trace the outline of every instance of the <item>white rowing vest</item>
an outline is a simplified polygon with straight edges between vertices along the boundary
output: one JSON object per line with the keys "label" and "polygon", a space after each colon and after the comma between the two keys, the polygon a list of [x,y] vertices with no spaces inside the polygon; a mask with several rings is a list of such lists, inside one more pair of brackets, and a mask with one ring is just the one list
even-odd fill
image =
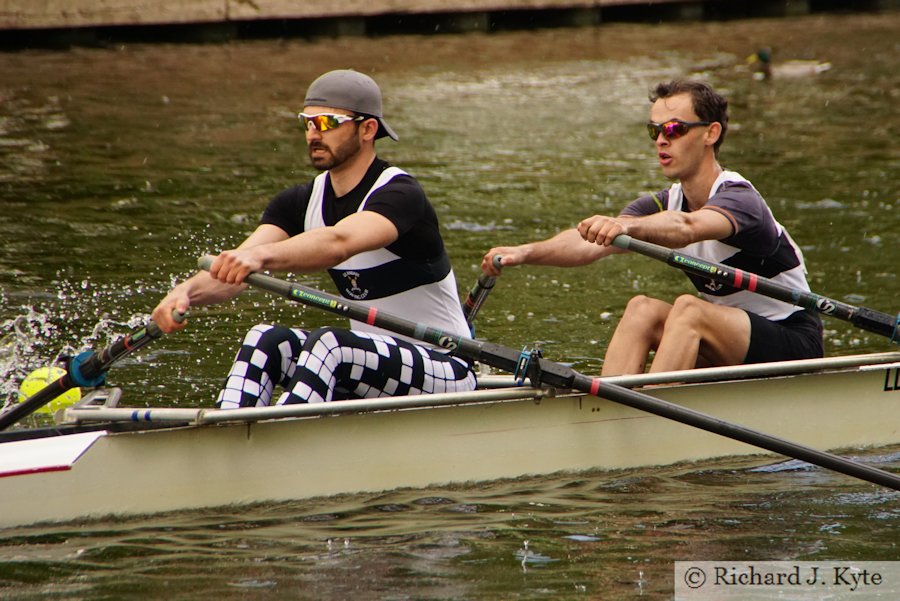
{"label": "white rowing vest", "polygon": [[[436,328],[451,335],[470,336],[470,331],[462,312],[455,277],[446,255],[434,266],[424,266],[411,262],[384,248],[356,254],[328,270],[342,296],[418,323]],[[304,222],[305,231],[326,226],[322,211],[327,172],[315,177]],[[371,194],[399,175],[407,174],[397,167],[388,167],[379,176],[358,207],[357,212],[364,211]],[[418,344],[422,342],[351,319],[351,330],[372,332],[404,338]]]}
{"label": "white rowing vest", "polygon": [[[750,311],[773,321],[783,320],[801,308],[797,306],[745,290],[736,290],[729,294],[720,293],[724,285],[711,280],[702,285],[698,285],[697,278],[691,278],[704,299],[717,304],[735,307]],[[767,277],[772,280],[786,286],[809,292],[805,264],[801,250],[783,227],[774,217],[766,204],[767,214],[764,218],[773,222],[780,238],[791,246],[798,262],[797,266]],[[728,259],[741,252],[741,249],[716,240],[707,240],[694,243],[677,250],[707,261],[726,263]],[[725,182],[743,183],[753,187],[751,183],[735,171],[723,171],[717,178],[710,191],[710,199]],[[684,200],[681,184],[677,183],[671,186],[668,197],[667,210],[681,211]]]}

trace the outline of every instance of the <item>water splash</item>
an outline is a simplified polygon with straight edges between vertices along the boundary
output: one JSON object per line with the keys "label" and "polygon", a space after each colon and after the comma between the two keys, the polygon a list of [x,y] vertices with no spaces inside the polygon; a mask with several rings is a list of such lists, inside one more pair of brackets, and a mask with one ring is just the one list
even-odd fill
{"label": "water splash", "polygon": [[49,354],[47,341],[55,335],[57,329],[47,316],[31,307],[22,307],[23,312],[13,318],[5,320],[0,326],[0,393],[4,408],[11,403],[17,402],[19,384],[30,372],[39,367],[58,364],[62,355],[71,354],[71,347],[65,346]]}
{"label": "water splash", "polygon": [[149,317],[146,313],[130,313],[119,319],[105,312],[98,312],[96,307],[122,307],[122,298],[145,294],[147,286],[141,282],[128,286],[117,286],[111,283],[96,284],[90,278],[69,279],[58,273],[53,282],[54,294],[17,293],[27,301],[16,308],[7,303],[7,316],[0,324],[0,398],[3,408],[18,401],[18,387],[28,374],[40,367],[55,365],[66,366],[69,358],[88,350],[99,351],[122,336],[146,323]]}

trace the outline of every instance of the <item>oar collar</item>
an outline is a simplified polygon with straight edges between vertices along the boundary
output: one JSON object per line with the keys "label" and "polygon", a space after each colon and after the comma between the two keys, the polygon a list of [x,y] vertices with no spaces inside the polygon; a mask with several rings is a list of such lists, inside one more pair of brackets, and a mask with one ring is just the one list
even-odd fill
{"label": "oar collar", "polygon": [[68,374],[73,384],[78,387],[87,388],[91,388],[99,386],[105,383],[106,372],[103,371],[93,378],[89,378],[84,375],[82,371],[82,366],[95,354],[91,351],[84,351],[71,359],[68,368]]}

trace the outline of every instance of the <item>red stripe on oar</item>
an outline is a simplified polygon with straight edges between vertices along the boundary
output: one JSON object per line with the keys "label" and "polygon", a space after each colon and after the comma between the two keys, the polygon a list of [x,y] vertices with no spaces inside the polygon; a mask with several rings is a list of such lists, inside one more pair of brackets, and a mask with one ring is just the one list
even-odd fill
{"label": "red stripe on oar", "polygon": [[593,378],[591,382],[590,394],[597,396],[600,388],[600,378]]}
{"label": "red stripe on oar", "polygon": [[747,288],[749,291],[754,292],[756,289],[758,281],[757,275],[750,273],[749,276],[749,282]]}
{"label": "red stripe on oar", "polygon": [[742,270],[737,269],[734,274],[733,283],[734,288],[740,288],[743,281],[743,274]]}
{"label": "red stripe on oar", "polygon": [[373,307],[370,307],[367,315],[366,322],[369,325],[375,325],[375,321],[377,313],[377,309]]}

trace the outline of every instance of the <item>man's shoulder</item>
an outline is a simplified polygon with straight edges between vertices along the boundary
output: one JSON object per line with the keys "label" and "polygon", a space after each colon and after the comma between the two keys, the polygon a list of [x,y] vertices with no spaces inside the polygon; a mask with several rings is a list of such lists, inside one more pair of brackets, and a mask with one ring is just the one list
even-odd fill
{"label": "man's shoulder", "polygon": [[761,198],[760,194],[748,180],[741,180],[733,181],[727,180],[722,182],[715,194],[729,193],[734,194],[747,194],[756,196]]}
{"label": "man's shoulder", "polygon": [[267,204],[264,213],[264,219],[275,219],[275,215],[294,215],[300,213],[304,213],[312,195],[312,181],[294,185],[284,189],[274,195]]}
{"label": "man's shoulder", "polygon": [[290,201],[306,201],[310,197],[314,180],[304,182],[290,186],[280,191],[273,197],[273,201],[279,201],[283,202]]}
{"label": "man's shoulder", "polygon": [[669,189],[645,193],[624,207],[620,212],[620,216],[642,216],[664,211],[668,208]]}
{"label": "man's shoulder", "polygon": [[724,208],[728,208],[737,205],[741,206],[745,211],[759,211],[764,212],[766,207],[768,206],[765,200],[755,187],[748,180],[739,180],[735,181],[728,181],[722,182],[706,204],[709,206],[719,206]]}
{"label": "man's shoulder", "polygon": [[385,184],[385,187],[390,187],[410,193],[414,193],[418,195],[424,195],[424,189],[415,177],[408,174],[398,174]]}
{"label": "man's shoulder", "polygon": [[393,170],[395,173],[390,181],[411,181],[415,182],[416,178],[405,169],[401,167],[393,165],[387,161],[376,157],[375,160],[370,168],[370,173],[374,171],[376,178],[389,169]]}
{"label": "man's shoulder", "polygon": [[[401,168],[395,168],[400,171],[378,189],[372,194],[385,195],[401,194],[405,196],[425,198],[425,194],[424,189],[415,177]],[[386,161],[380,159],[376,159],[376,163],[372,165],[376,170],[379,176],[386,170],[395,167]]]}

